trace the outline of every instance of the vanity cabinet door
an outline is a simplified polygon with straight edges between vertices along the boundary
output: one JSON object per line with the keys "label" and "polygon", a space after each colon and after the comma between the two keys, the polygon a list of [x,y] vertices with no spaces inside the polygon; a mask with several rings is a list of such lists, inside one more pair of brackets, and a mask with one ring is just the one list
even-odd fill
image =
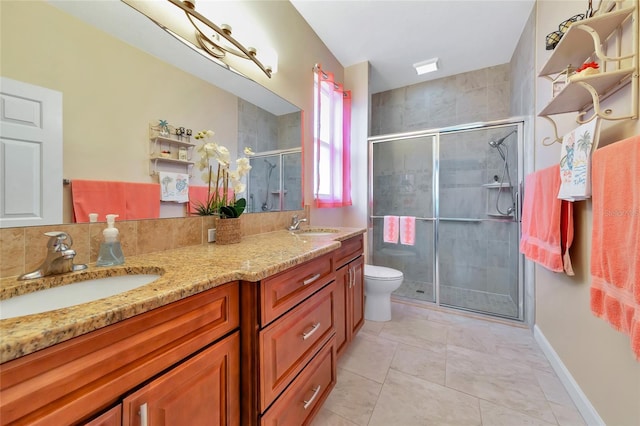
{"label": "vanity cabinet door", "polygon": [[122,404],[118,404],[118,405],[109,410],[98,417],[86,423],[81,424],[84,426],[118,426],[122,425]]}
{"label": "vanity cabinet door", "polygon": [[240,425],[239,356],[239,331],[203,351],[169,371],[123,400],[123,426],[199,425]]}
{"label": "vanity cabinet door", "polygon": [[364,324],[364,260],[363,256],[359,256],[336,271],[336,279],[338,286],[336,301],[337,306],[336,313],[336,344],[338,356],[341,356],[355,335]]}

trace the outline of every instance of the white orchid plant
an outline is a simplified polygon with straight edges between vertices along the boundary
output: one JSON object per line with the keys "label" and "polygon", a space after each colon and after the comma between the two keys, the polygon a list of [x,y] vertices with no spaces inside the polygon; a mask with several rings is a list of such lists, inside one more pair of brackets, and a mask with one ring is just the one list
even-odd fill
{"label": "white orchid plant", "polygon": [[[243,213],[246,207],[246,199],[235,197],[245,191],[246,187],[242,179],[250,170],[251,166],[247,157],[254,155],[250,148],[244,148],[245,157],[241,157],[236,160],[236,170],[230,170],[230,151],[225,147],[213,142],[206,142],[196,148],[201,158],[197,164],[199,169],[203,171],[202,180],[208,184],[207,198],[205,203],[197,202],[195,206],[198,215],[217,215],[221,218],[237,218]],[[206,140],[214,136],[214,132],[210,130],[197,132],[194,139],[201,140]],[[229,188],[233,189],[233,197],[229,197]],[[217,162],[217,170],[214,174],[214,166]]]}

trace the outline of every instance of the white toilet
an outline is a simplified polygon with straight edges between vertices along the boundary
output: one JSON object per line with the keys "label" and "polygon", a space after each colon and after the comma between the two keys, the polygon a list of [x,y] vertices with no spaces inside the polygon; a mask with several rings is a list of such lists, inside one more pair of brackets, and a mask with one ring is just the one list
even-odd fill
{"label": "white toilet", "polygon": [[377,321],[387,321],[391,320],[391,293],[400,287],[403,281],[403,272],[390,268],[365,264],[364,269],[365,295],[365,302],[364,315],[366,320]]}

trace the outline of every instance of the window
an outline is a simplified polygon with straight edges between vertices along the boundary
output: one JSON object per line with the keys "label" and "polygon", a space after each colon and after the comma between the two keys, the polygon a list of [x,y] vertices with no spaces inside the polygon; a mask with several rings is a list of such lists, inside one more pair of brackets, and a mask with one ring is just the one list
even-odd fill
{"label": "window", "polygon": [[324,208],[348,206],[352,204],[351,198],[350,163],[350,135],[351,93],[343,89],[342,85],[335,83],[333,74],[323,71],[318,64],[314,70],[314,166],[314,196],[316,207]]}

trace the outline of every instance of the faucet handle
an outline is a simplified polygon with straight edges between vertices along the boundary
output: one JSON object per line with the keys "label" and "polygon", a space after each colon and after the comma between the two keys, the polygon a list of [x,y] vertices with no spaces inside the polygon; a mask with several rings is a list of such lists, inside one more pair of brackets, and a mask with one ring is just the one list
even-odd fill
{"label": "faucet handle", "polygon": [[[44,233],[44,235],[50,237],[46,247],[53,252],[58,252],[66,250],[72,246],[73,242],[71,236],[65,232],[61,231],[53,231]],[[68,240],[68,244],[65,244],[65,240]]]}

